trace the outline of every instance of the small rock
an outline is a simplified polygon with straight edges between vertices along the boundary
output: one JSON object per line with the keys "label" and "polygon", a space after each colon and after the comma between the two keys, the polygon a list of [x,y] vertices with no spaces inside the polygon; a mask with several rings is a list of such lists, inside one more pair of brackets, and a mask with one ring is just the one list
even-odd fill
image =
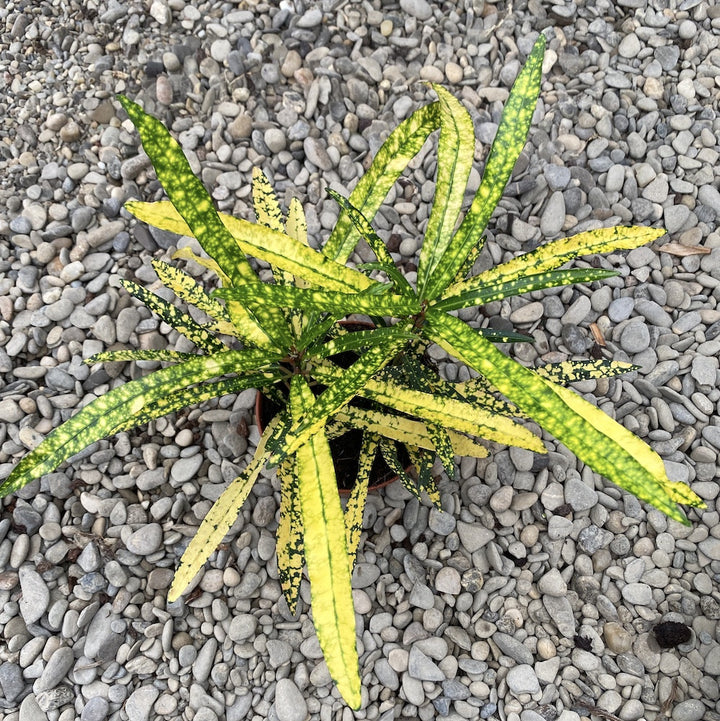
{"label": "small rock", "polygon": [[508,687],[514,695],[527,694],[534,694],[540,692],[540,685],[536,674],[532,666],[528,664],[521,664],[510,669],[507,674],[506,679]]}
{"label": "small rock", "polygon": [[277,681],[274,705],[278,721],[305,721],[308,713],[306,701],[294,681],[289,678],[282,678]]}

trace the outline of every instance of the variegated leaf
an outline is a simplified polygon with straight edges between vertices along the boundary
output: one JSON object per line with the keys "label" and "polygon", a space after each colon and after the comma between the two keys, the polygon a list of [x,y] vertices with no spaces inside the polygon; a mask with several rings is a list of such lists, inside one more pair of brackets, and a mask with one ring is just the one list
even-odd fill
{"label": "variegated leaf", "polygon": [[133,416],[143,413],[148,405],[156,403],[165,396],[193,385],[229,373],[243,373],[269,364],[280,359],[264,351],[254,350],[227,351],[209,356],[200,356],[154,372],[142,378],[113,389],[85,407],[70,419],[50,433],[41,444],[22,459],[0,487],[0,497],[15,491],[31,481],[58,467],[61,463],[92,443],[114,433]]}
{"label": "variegated leaf", "polygon": [[473,121],[464,106],[441,86],[434,84],[433,88],[438,96],[440,111],[440,137],[438,142],[437,173],[432,208],[425,232],[419,258],[417,273],[418,296],[424,300],[431,279],[443,264],[443,257],[451,242],[463,201],[465,190],[474,159],[475,139]]}
{"label": "variegated leaf", "polygon": [[[310,583],[314,626],[329,671],[346,703],[353,708],[359,708],[361,699],[355,629],[355,621],[344,517],[339,497],[330,449],[324,430],[321,428],[297,449],[296,460],[300,507],[305,538],[312,541],[304,544],[305,555]],[[303,377],[295,374],[292,379],[290,393],[290,405],[293,423],[297,426],[318,402]]]}
{"label": "variegated leaf", "polygon": [[[351,290],[360,291],[368,289],[374,282],[358,271],[334,261],[290,236],[226,214],[220,214],[220,218],[242,252],[269,263],[273,267],[280,268],[317,286],[330,290],[347,291]],[[138,219],[158,227],[181,235],[192,236],[192,231],[170,203],[166,201],[151,203],[128,201],[124,207]]]}
{"label": "variegated leaf", "polygon": [[[430,133],[437,129],[440,121],[439,101],[419,109],[397,127],[384,142],[369,168],[358,182],[349,198],[349,203],[361,213],[371,222],[390,189],[415,155],[420,151]],[[358,241],[359,235],[348,213],[342,212],[331,235],[323,249],[326,256],[342,263],[346,262]]]}
{"label": "variegated leaf", "polygon": [[[247,260],[221,221],[207,191],[193,172],[180,146],[160,121],[144,112],[140,106],[119,94],[118,99],[138,131],[145,151],[152,161],[159,180],[173,205],[207,254],[216,261],[233,285],[260,283]],[[260,348],[282,345],[284,324],[276,309],[264,308],[257,311],[259,317],[255,319],[241,305],[231,304],[228,309],[236,329],[247,332],[247,340]]]}
{"label": "variegated leaf", "polygon": [[[343,424],[343,428],[360,428],[386,438],[429,450],[435,450],[433,439],[426,424],[422,422],[394,414],[378,410],[364,409],[347,406],[333,416],[333,421]],[[448,436],[452,446],[453,455],[480,458],[487,457],[488,451],[485,447],[475,442],[468,437],[448,429]]]}
{"label": "variegated leaf", "polygon": [[638,369],[638,366],[624,362],[599,359],[595,360],[571,360],[558,363],[547,364],[534,369],[538,374],[552,382],[565,385],[571,383],[584,380],[615,376]]}
{"label": "variegated leaf", "polygon": [[207,329],[195,321],[186,313],[158,296],[132,281],[121,279],[120,283],[126,290],[141,301],[146,307],[157,315],[165,322],[194,343],[200,348],[208,352],[220,352],[227,348],[223,342],[218,339]]}
{"label": "variegated leaf", "polygon": [[365,505],[367,496],[370,474],[378,447],[378,439],[373,434],[364,433],[358,461],[358,471],[356,480],[346,506],[345,513],[346,540],[349,565],[352,574],[355,563],[358,548],[361,536]]}
{"label": "variegated leaf", "polygon": [[689,523],[675,503],[678,496],[691,505],[704,506],[703,501],[688,489],[682,489],[668,479],[661,458],[641,440],[597,408],[570,390],[554,384],[508,358],[459,319],[447,314],[428,313],[425,328],[429,340],[433,341],[483,375],[499,390],[597,472],[683,524]]}
{"label": "variegated leaf", "polygon": [[277,531],[276,547],[279,581],[291,615],[296,613],[303,567],[305,562],[304,557],[303,527],[299,503],[299,489],[294,460],[292,458],[279,465],[277,473],[281,483],[280,521]]}
{"label": "variegated leaf", "polygon": [[452,287],[437,301],[431,303],[432,307],[444,312],[485,304],[532,291],[578,283],[593,282],[616,276],[616,271],[601,269],[571,269],[525,275],[509,280],[501,277],[487,283],[483,274]]}
{"label": "variegated leaf", "polygon": [[[496,287],[539,274],[544,274],[557,268],[576,257],[625,249],[632,249],[651,242],[664,234],[665,230],[638,226],[628,227],[616,226],[609,228],[603,228],[584,232],[568,238],[564,238],[548,242],[531,251],[488,270],[462,284],[464,292],[486,287]],[[456,291],[459,286],[455,286],[446,293],[445,298]]]}
{"label": "variegated leaf", "polygon": [[285,427],[279,415],[266,428],[252,460],[239,476],[226,488],[207,513],[195,535],[183,554],[168,594],[168,601],[172,602],[178,599],[223,539],[235,521],[268,456],[265,446],[269,437],[283,434]]}
{"label": "variegated leaf", "polygon": [[314,290],[274,284],[257,287],[226,288],[215,291],[215,296],[230,299],[234,299],[254,307],[265,304],[272,304],[277,307],[286,308],[299,308],[310,311],[331,313],[340,318],[353,314],[386,315],[399,318],[419,312],[420,307],[415,298],[392,294],[377,295],[366,293],[342,293],[335,291]]}
{"label": "variegated leaf", "polygon": [[516,162],[525,144],[539,93],[545,45],[545,37],[540,35],[514,83],[504,110],[485,168],[482,180],[474,199],[447,251],[427,287],[424,297],[431,299],[437,298],[454,279],[464,264],[473,247],[481,243],[484,231],[510,177]]}
{"label": "variegated leaf", "polygon": [[180,298],[187,303],[196,307],[210,317],[217,321],[210,329],[220,328],[221,323],[225,323],[225,329],[232,328],[227,312],[223,305],[210,297],[200,285],[188,274],[173,266],[158,260],[153,260],[152,265],[160,280]]}
{"label": "variegated leaf", "polygon": [[383,458],[392,472],[396,474],[405,488],[417,499],[421,501],[420,494],[415,479],[413,479],[402,465],[398,457],[396,448],[394,443],[382,437],[380,443],[380,447]]}

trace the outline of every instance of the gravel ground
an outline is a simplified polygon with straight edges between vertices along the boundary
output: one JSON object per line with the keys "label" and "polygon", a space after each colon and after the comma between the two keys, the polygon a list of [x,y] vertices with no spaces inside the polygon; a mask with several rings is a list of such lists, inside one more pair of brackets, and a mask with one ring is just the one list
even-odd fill
{"label": "gravel ground", "polygon": [[[0,478],[5,476],[30,445],[98,394],[145,371],[138,363],[86,367],[81,360],[105,348],[187,346],[117,286],[120,276],[157,288],[149,260],[166,257],[186,240],[136,224],[120,207],[127,198],[157,199],[163,195],[130,125],[120,117],[114,94],[123,91],[170,124],[221,209],[249,218],[250,168],[262,166],[285,204],[295,195],[303,201],[314,240],[325,239],[338,214],[323,187],[351,188],[390,129],[433,96],[422,80],[442,83],[464,101],[476,124],[480,170],[509,87],[539,31],[548,36],[544,81],[532,136],[494,221],[481,262],[488,266],[546,239],[619,223],[653,224],[669,232],[652,246],[600,260],[621,275],[597,285],[537,293],[466,314],[466,319],[508,323],[537,341],[507,350],[528,364],[588,356],[594,349],[591,322],[606,339],[605,356],[634,362],[640,370],[619,380],[587,382],[576,387],[657,449],[673,479],[687,481],[708,504],[686,529],[604,481],[547,438],[548,457],[502,447],[484,462],[461,461],[456,479],[441,479],[444,514],[416,502],[397,483],[369,499],[354,586],[364,692],[361,712],[345,709],[329,678],[306,610],[290,617],[281,596],[273,550],[279,494],[272,473],[261,478],[236,525],[190,597],[169,605],[165,596],[183,547],[223,486],[251,454],[258,437],[252,410],[254,392],[224,398],[94,445],[74,461],[3,502],[0,530],[0,715],[5,721],[143,719],[245,720],[484,719],[539,721],[594,719],[720,720],[720,506],[718,502],[720,299],[719,156],[720,6],[698,0],[539,3],[348,0],[190,3],[183,0],[9,0],[0,12]],[[410,271],[433,191],[434,158],[428,149],[391,193],[375,224]],[[690,632],[661,649],[654,629],[665,620],[688,624]],[[448,379],[463,378],[467,371],[435,354]]]}

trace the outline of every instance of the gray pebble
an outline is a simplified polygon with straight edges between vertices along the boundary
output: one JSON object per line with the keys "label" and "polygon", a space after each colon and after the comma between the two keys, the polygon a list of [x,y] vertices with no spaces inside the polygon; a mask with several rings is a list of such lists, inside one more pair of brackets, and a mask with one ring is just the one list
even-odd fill
{"label": "gray pebble", "polygon": [[507,674],[506,681],[511,692],[516,695],[523,694],[534,694],[540,692],[540,685],[536,674],[532,666],[528,664],[521,664],[510,669]]}
{"label": "gray pebble", "polygon": [[162,546],[163,534],[161,526],[155,523],[151,523],[146,525],[134,532],[128,537],[125,545],[129,552],[142,556],[146,556],[155,552]]}
{"label": "gray pebble", "polygon": [[565,220],[565,201],[563,195],[560,191],[554,191],[551,195],[541,215],[540,222],[540,226],[543,236],[550,238],[558,235],[564,224]]}
{"label": "gray pebble", "polygon": [[20,612],[26,624],[32,624],[38,621],[43,615],[48,607],[50,599],[50,592],[45,582],[39,574],[34,570],[24,566],[18,572],[22,595],[19,602]]}
{"label": "gray pebble", "polygon": [[289,678],[282,678],[277,681],[275,692],[275,697],[274,706],[278,721],[306,721],[308,711],[305,699],[300,691],[294,681]]}
{"label": "gray pebble", "polygon": [[430,658],[414,645],[411,648],[409,653],[408,672],[412,678],[422,681],[436,681],[434,682],[444,681],[446,677],[436,664]]}
{"label": "gray pebble", "polygon": [[502,653],[511,658],[518,663],[523,664],[533,663],[533,656],[531,652],[523,643],[507,633],[497,632],[492,637],[493,642],[498,646]]}
{"label": "gray pebble", "polygon": [[160,693],[158,689],[151,685],[144,685],[136,689],[128,698],[125,704],[124,709],[128,717],[128,721],[148,721],[151,717],[152,707]]}

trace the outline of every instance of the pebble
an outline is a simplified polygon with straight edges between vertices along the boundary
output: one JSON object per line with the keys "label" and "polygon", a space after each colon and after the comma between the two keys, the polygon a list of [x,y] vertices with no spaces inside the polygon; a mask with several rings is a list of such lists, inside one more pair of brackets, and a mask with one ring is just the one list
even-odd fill
{"label": "pebble", "polygon": [[540,685],[536,674],[532,666],[528,664],[520,664],[510,669],[507,674],[506,681],[511,692],[517,696],[521,694],[534,694],[540,692]]}
{"label": "pebble", "polygon": [[34,570],[23,565],[18,572],[20,585],[22,593],[20,600],[20,612],[26,624],[32,624],[40,620],[45,613],[49,605],[50,597],[50,592],[45,582],[39,574]]}
{"label": "pebble", "polygon": [[282,678],[278,680],[275,690],[275,701],[274,706],[278,721],[306,721],[308,711],[305,699],[294,681],[288,678]]}
{"label": "pebble", "polygon": [[126,546],[129,551],[140,556],[147,556],[157,551],[162,545],[163,535],[161,525],[154,523],[150,523],[130,534],[126,541]]}

